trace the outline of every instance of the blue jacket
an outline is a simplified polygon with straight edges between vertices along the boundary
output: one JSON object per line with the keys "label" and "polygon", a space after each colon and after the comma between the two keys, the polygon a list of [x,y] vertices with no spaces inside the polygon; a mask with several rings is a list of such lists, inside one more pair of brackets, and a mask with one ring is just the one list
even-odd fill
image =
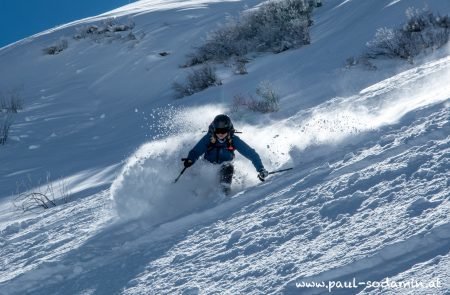
{"label": "blue jacket", "polygon": [[261,170],[264,167],[260,158],[256,151],[248,145],[241,139],[238,136],[234,135],[231,136],[232,142],[232,147],[229,147],[227,140],[221,143],[217,138],[215,144],[211,143],[211,135],[212,134],[208,133],[200,140],[188,154],[188,159],[194,162],[203,154],[205,159],[212,163],[219,164],[228,161],[232,161],[234,158],[234,152],[233,148],[237,150],[241,154],[252,162],[257,171]]}

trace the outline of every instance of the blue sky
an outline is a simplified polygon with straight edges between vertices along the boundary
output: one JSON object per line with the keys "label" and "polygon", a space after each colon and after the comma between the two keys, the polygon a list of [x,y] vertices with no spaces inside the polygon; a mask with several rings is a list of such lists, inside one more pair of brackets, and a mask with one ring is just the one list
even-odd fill
{"label": "blue sky", "polygon": [[82,18],[96,15],[135,1],[136,0],[0,0],[0,47],[4,46],[34,34],[61,24]]}

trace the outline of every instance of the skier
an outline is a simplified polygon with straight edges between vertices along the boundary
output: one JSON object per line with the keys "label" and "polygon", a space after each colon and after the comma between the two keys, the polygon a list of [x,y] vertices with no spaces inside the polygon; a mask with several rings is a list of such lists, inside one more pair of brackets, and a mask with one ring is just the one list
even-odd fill
{"label": "skier", "polygon": [[232,162],[235,156],[234,151],[236,150],[252,162],[258,173],[258,178],[263,182],[269,173],[264,167],[260,158],[256,151],[246,144],[244,141],[234,134],[235,130],[230,118],[224,114],[216,116],[210,125],[208,133],[199,141],[189,153],[187,158],[183,159],[185,168],[192,166],[200,156],[204,154],[204,159],[214,164],[220,164],[220,184],[225,194],[229,195],[234,169]]}

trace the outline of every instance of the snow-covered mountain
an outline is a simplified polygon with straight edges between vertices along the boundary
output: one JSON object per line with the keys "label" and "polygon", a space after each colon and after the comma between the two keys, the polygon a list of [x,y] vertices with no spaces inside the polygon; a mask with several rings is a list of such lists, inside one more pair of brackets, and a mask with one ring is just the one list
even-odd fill
{"label": "snow-covered mountain", "polygon": [[[174,0],[170,1],[142,0],[110,12],[55,28],[0,49],[0,90],[5,98],[12,92],[23,99],[23,108],[15,116],[6,145],[0,145],[0,294],[329,294],[450,294],[450,58],[448,46],[416,58],[412,61],[376,59],[376,71],[359,66],[348,69],[345,60],[360,55],[379,28],[401,26],[408,7],[427,8],[442,15],[450,14],[450,2],[439,0],[327,0],[314,11],[310,45],[276,54],[249,54],[248,75],[236,75],[229,65],[215,65],[223,84],[181,99],[175,99],[172,84],[183,79],[192,70],[179,67],[210,32],[240,12],[254,8],[264,1],[251,0]],[[238,155],[235,162],[236,172],[231,198],[220,198],[214,180],[218,167],[199,162],[187,170],[176,184],[172,183],[182,169],[182,159],[200,138],[215,114],[229,113],[242,138],[259,153],[268,171],[294,166],[294,170],[270,176],[266,182],[260,183],[250,162]],[[231,114],[233,96],[254,94],[260,82],[269,81],[281,98],[279,112],[263,114],[242,110]],[[54,188],[57,206],[47,209],[23,211],[15,193],[18,182],[37,192]],[[88,27],[112,21],[129,28],[93,38],[86,35]],[[44,54],[52,45],[63,50],[57,55]]]}

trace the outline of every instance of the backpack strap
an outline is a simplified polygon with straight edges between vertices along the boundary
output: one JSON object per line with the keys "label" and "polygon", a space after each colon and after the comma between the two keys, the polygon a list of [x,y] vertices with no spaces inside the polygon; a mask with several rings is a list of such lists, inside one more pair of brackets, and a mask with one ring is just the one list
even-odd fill
{"label": "backpack strap", "polygon": [[229,132],[229,135],[227,137],[227,149],[232,152],[234,152],[235,148],[236,149],[233,144],[233,139],[231,134]]}

